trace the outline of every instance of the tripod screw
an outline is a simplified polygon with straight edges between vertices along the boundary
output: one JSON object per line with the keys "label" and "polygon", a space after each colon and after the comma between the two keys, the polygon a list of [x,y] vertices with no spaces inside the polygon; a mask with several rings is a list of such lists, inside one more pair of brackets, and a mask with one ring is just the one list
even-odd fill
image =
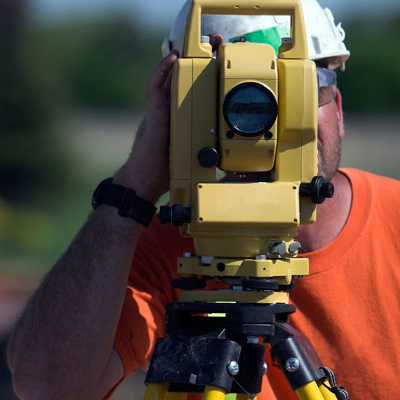
{"label": "tripod screw", "polygon": [[291,358],[289,358],[286,362],[285,367],[288,372],[295,372],[299,369],[300,365],[300,363],[298,359],[293,357]]}
{"label": "tripod screw", "polygon": [[286,247],[285,243],[281,241],[282,242],[275,242],[269,243],[268,248],[269,253],[273,256],[283,256],[286,252]]}
{"label": "tripod screw", "polygon": [[289,246],[289,251],[290,253],[294,253],[300,249],[301,248],[301,244],[299,242],[295,241],[296,242],[292,242]]}
{"label": "tripod screw", "polygon": [[263,374],[267,374],[268,368],[267,362],[266,364],[264,361],[263,368]]}
{"label": "tripod screw", "polygon": [[239,371],[239,364],[235,361],[231,361],[227,367],[227,369],[229,373],[231,376],[235,376],[238,375]]}

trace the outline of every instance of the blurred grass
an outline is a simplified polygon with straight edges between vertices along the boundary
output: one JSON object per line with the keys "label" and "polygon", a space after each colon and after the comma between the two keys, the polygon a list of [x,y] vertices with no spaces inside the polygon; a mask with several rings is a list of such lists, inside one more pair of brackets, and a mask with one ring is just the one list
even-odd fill
{"label": "blurred grass", "polygon": [[159,61],[161,54],[160,47],[162,38],[167,33],[163,31],[153,30],[143,24],[139,15],[133,19],[117,13],[112,13],[99,18],[91,18],[59,21],[54,24],[28,24],[25,28],[26,33],[25,38],[34,60],[46,60],[41,62],[52,76],[51,82],[53,87],[64,101],[71,107],[105,108],[109,110],[117,110],[143,106],[144,91],[143,84],[154,65]]}
{"label": "blurred grass", "polygon": [[91,209],[91,197],[94,189],[99,182],[106,177],[113,175],[117,168],[121,166],[129,152],[137,125],[138,118],[133,114],[121,117],[122,121],[118,122],[118,117],[109,115],[105,118],[93,113],[89,116],[77,115],[69,120],[61,123],[65,132],[65,138],[70,149],[69,168],[70,178],[67,186],[60,197],[59,192],[53,193],[51,187],[47,189],[45,205],[35,204],[11,204],[1,201],[0,206],[1,219],[0,230],[0,269],[27,272],[34,268],[39,275],[48,270],[60,254],[64,251],[88,216]]}

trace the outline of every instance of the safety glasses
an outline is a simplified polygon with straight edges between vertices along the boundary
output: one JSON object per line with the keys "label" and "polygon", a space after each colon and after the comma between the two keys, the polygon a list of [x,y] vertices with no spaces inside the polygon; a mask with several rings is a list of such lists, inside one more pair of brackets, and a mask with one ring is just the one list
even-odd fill
{"label": "safety glasses", "polygon": [[318,84],[319,92],[319,101],[318,106],[320,107],[325,105],[329,103],[335,99],[337,92],[337,76],[335,72],[331,70],[317,67]]}

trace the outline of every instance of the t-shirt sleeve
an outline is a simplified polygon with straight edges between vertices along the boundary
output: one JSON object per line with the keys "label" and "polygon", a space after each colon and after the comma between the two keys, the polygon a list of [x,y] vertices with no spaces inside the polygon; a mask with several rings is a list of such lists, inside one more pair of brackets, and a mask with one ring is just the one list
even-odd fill
{"label": "t-shirt sleeve", "polygon": [[165,335],[165,307],[167,302],[177,301],[177,291],[171,288],[170,280],[177,277],[176,267],[177,259],[184,251],[193,252],[193,244],[191,239],[185,239],[181,237],[176,227],[160,225],[156,216],[150,227],[143,232],[136,249],[126,290],[125,298],[114,342],[114,346],[121,358],[124,368],[124,378],[107,395],[103,400],[108,399],[119,384],[139,368],[146,370],[157,339]]}

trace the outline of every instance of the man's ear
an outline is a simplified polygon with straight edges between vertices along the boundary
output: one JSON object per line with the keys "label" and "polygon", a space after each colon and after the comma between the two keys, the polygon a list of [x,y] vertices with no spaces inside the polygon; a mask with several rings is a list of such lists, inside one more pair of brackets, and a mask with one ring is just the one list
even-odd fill
{"label": "man's ear", "polygon": [[343,117],[342,102],[342,98],[341,93],[338,88],[337,90],[335,100],[336,105],[337,109],[337,115],[339,127],[339,134],[341,139],[343,139],[344,135],[344,126]]}

